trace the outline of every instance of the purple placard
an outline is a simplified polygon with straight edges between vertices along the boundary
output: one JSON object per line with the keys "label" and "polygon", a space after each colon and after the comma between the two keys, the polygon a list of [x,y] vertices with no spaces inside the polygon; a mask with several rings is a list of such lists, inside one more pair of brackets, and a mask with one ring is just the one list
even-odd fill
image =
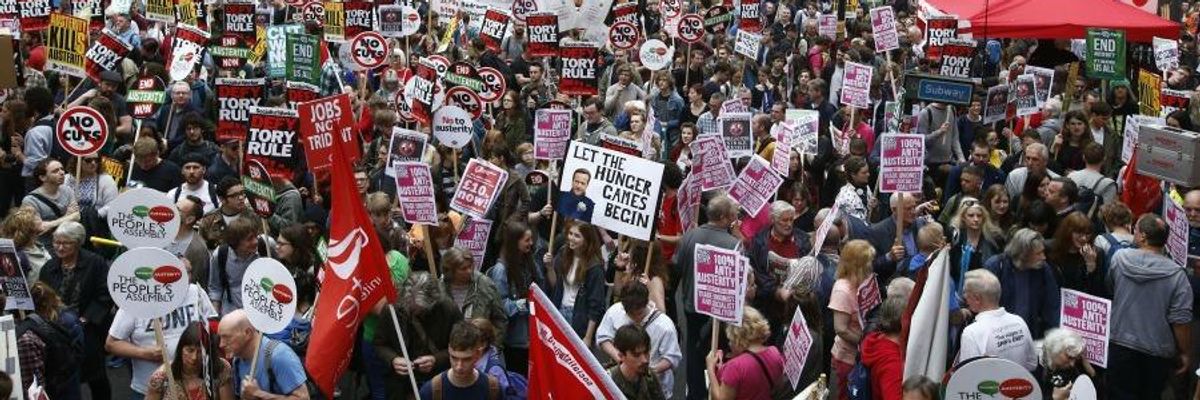
{"label": "purple placard", "polygon": [[694,294],[696,312],[740,326],[745,297],[745,264],[737,251],[702,244],[695,247],[694,259],[695,277]]}
{"label": "purple placard", "polygon": [[870,88],[873,71],[871,66],[850,62],[846,62],[844,67],[843,82],[840,98],[841,105],[848,105],[852,107],[863,109],[869,108],[871,104],[870,93]]}
{"label": "purple placard", "polygon": [[454,246],[468,250],[473,255],[475,271],[480,271],[484,258],[485,252],[487,248],[489,234],[493,224],[490,220],[474,218],[470,218],[455,239]]}
{"label": "purple placard", "polygon": [[432,176],[428,165],[420,162],[399,162],[395,166],[397,192],[397,198],[402,210],[404,220],[411,224],[437,225],[438,223]]}
{"label": "purple placard", "polygon": [[883,52],[898,49],[899,45],[898,35],[894,11],[891,6],[882,6],[870,9],[870,16],[876,52]]}
{"label": "purple placard", "polygon": [[540,109],[535,112],[535,130],[534,151],[535,159],[544,160],[560,160],[565,156],[568,144],[571,138],[572,111],[555,109]]}
{"label": "purple placard", "polygon": [[1085,343],[1084,356],[1090,362],[1103,368],[1107,366],[1107,353],[1109,334],[1109,318],[1111,314],[1111,304],[1110,300],[1069,289],[1061,289],[1060,323],[1062,327],[1078,333],[1083,337]]}
{"label": "purple placard", "polygon": [[1174,261],[1179,265],[1186,268],[1187,264],[1189,229],[1189,225],[1184,210],[1168,196],[1164,196],[1164,215],[1169,227],[1169,237],[1167,245],[1167,252]]}
{"label": "purple placard", "polygon": [[913,134],[886,134],[881,139],[881,152],[880,191],[885,193],[906,192],[921,192],[924,167],[924,136]]}
{"label": "purple placard", "polygon": [[724,138],[718,135],[701,135],[695,139],[691,145],[692,155],[697,158],[693,162],[692,173],[699,178],[701,190],[723,189],[732,185],[735,176],[733,168],[726,150]]}
{"label": "purple placard", "polygon": [[[736,201],[751,215],[757,215],[761,210],[771,199],[784,179],[772,171],[771,166],[767,161],[756,154],[740,173],[733,187],[729,192],[729,196]],[[778,148],[777,153],[782,152]]]}

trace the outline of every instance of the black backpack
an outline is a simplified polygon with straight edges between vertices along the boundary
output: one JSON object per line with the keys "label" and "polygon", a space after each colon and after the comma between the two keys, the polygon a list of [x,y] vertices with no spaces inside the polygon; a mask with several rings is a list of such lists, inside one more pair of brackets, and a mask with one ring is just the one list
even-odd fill
{"label": "black backpack", "polygon": [[1107,189],[1112,185],[1116,185],[1116,181],[1107,177],[1101,177],[1090,187],[1084,187],[1080,188],[1078,197],[1075,206],[1076,211],[1082,212],[1089,220],[1093,222],[1094,228],[1099,224],[1099,231],[1104,231],[1104,226],[1100,222],[1099,211],[1104,202],[1104,198],[1098,193],[1103,189]]}
{"label": "black backpack", "polygon": [[82,351],[82,343],[74,339],[69,331],[59,324],[47,321],[36,314],[31,314],[17,324],[17,338],[25,333],[31,331],[45,343],[44,354],[44,386],[48,388],[65,388],[77,373]]}

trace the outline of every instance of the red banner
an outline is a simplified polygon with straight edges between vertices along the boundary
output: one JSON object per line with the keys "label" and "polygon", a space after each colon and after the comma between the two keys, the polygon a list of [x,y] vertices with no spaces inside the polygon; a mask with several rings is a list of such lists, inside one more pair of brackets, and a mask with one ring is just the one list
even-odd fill
{"label": "red banner", "polygon": [[501,52],[501,43],[509,26],[510,16],[495,9],[488,9],[485,14],[483,24],[480,33],[480,38],[484,43],[487,48],[497,53]]}
{"label": "red banner", "polygon": [[351,40],[359,34],[365,32],[373,30],[374,16],[374,4],[366,1],[350,1],[344,3],[345,23],[344,31],[347,40]]}
{"label": "red banner", "polygon": [[108,30],[104,30],[98,38],[92,43],[85,56],[85,69],[89,77],[96,82],[101,81],[99,76],[102,71],[110,71],[115,70],[132,47],[119,39]]}
{"label": "red banner", "polygon": [[429,125],[432,119],[432,113],[435,94],[438,89],[436,86],[437,78],[436,66],[429,59],[421,58],[416,68],[416,72],[410,80],[412,85],[412,91],[405,94],[412,98],[407,99],[413,118],[422,124]]}
{"label": "red banner", "polygon": [[761,32],[763,27],[760,3],[756,2],[747,1],[740,4],[739,29],[751,32]]}
{"label": "red banner", "polygon": [[244,141],[249,130],[249,116],[250,108],[258,106],[264,94],[265,86],[265,81],[261,79],[218,78],[215,83],[216,91],[219,102],[219,111],[217,120],[216,137],[218,142],[233,140]]}
{"label": "red banner", "polygon": [[595,44],[585,43],[564,44],[560,49],[561,71],[559,86],[560,93],[575,96],[589,96],[598,94],[598,70],[599,54],[598,48]]}
{"label": "red banner", "polygon": [[540,13],[527,16],[527,29],[528,41],[525,51],[532,56],[537,57],[554,57],[558,55],[559,34],[558,31],[558,15],[547,13]]}
{"label": "red banner", "polygon": [[46,30],[49,26],[49,21],[52,10],[50,0],[18,0],[19,21],[22,32],[37,32]]}
{"label": "red banner", "polygon": [[225,23],[224,34],[234,34],[241,37],[245,42],[249,48],[253,48],[256,42],[256,28],[254,23],[255,11],[255,5],[252,3],[226,3],[223,8],[224,12]]}
{"label": "red banner", "polygon": [[351,352],[362,320],[379,301],[394,302],[395,290],[380,243],[357,190],[351,167],[351,159],[341,150],[345,144],[339,143],[334,147],[330,188],[332,192],[328,252],[328,259],[322,271],[321,290],[322,301],[316,305],[309,348],[322,350],[309,352],[305,361],[306,369],[326,398],[332,398],[335,385],[349,365]]}
{"label": "red banner", "polygon": [[342,143],[344,153],[351,162],[356,162],[359,157],[359,151],[352,132],[353,119],[349,94],[341,94],[312,101],[300,103],[298,107],[298,115],[301,122],[299,129],[306,154],[307,163],[311,170],[316,171],[330,167],[333,159],[332,147],[334,143]]}
{"label": "red banner", "polygon": [[624,397],[606,372],[550,300],[535,283],[529,290],[528,303],[530,312],[529,325],[530,344],[529,353],[528,400],[567,399],[615,399]]}
{"label": "red banner", "polygon": [[245,146],[245,160],[249,161],[254,160],[261,162],[273,179],[291,180],[300,168],[300,151],[296,149],[297,143],[296,133],[298,129],[299,121],[297,111],[285,108],[263,107],[251,107],[250,114],[249,134]]}
{"label": "red banner", "polygon": [[303,82],[288,81],[285,86],[287,99],[289,108],[294,109],[298,109],[300,103],[311,101],[320,98],[320,89],[318,86]]}

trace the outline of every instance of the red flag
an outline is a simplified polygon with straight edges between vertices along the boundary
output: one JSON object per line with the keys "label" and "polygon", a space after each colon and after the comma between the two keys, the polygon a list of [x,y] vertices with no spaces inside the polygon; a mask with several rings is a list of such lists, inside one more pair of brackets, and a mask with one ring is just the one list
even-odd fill
{"label": "red flag", "polygon": [[[333,147],[331,178],[332,205],[329,234],[328,259],[324,267],[320,298],[316,305],[310,347],[321,351],[308,352],[305,362],[309,374],[326,397],[332,398],[335,385],[348,366],[352,349],[358,329],[364,318],[379,301],[385,298],[390,302],[395,300],[396,295],[383,251],[356,189],[350,161],[338,142]],[[339,135],[332,135],[340,143]]]}
{"label": "red flag", "polygon": [[565,399],[620,399],[624,397],[609,376],[540,288],[535,284],[530,287],[529,301],[530,321],[529,327],[530,331],[528,400]]}
{"label": "red flag", "polygon": [[1121,201],[1128,205],[1134,216],[1158,210],[1162,203],[1162,188],[1159,180],[1145,175],[1139,174],[1136,167],[1138,162],[1137,152],[1135,152],[1125,170],[1121,178],[1123,182],[1122,189]]}

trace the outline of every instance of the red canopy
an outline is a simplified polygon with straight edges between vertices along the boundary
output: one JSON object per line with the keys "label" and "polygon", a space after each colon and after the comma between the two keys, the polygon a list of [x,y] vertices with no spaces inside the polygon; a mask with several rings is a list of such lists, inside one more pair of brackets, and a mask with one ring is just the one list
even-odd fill
{"label": "red canopy", "polygon": [[1125,30],[1128,42],[1151,42],[1154,36],[1176,40],[1180,33],[1180,25],[1129,5],[1112,0],[991,0],[986,2],[982,0],[922,0],[922,7],[927,5],[942,13],[955,15],[964,20],[969,19],[971,26],[969,30],[977,40],[985,35],[990,38],[1082,39],[1086,37],[1086,28],[1105,28]]}

